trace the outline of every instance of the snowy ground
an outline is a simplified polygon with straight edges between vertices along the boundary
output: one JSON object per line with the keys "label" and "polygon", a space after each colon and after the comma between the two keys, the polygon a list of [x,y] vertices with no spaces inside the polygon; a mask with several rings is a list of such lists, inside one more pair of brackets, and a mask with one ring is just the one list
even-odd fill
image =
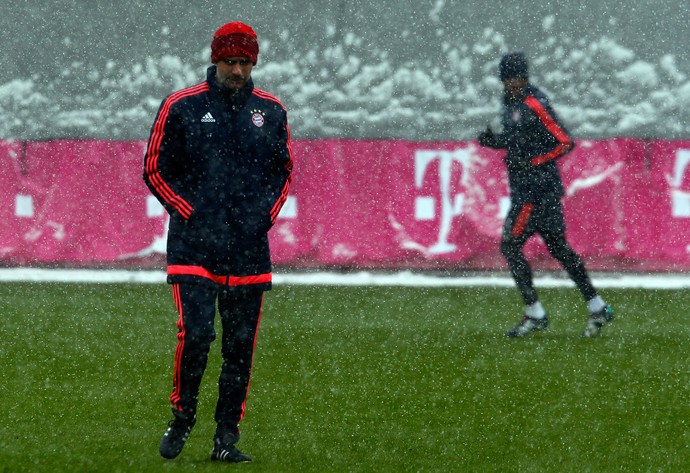
{"label": "snowy ground", "polygon": [[[274,273],[274,285],[319,285],[421,287],[465,287],[480,286],[513,287],[513,282],[506,274],[482,273],[465,276],[442,276],[425,273],[415,273],[407,271],[388,273],[358,272],[346,273],[324,272],[296,273]],[[165,275],[164,271],[91,270],[64,269],[14,268],[0,269],[0,282],[18,282],[22,281],[43,282],[95,283],[165,283]],[[690,274],[622,274],[598,273],[591,276],[596,287],[603,288],[684,289],[690,287]],[[539,287],[574,287],[573,283],[559,273],[536,275],[535,284]]]}

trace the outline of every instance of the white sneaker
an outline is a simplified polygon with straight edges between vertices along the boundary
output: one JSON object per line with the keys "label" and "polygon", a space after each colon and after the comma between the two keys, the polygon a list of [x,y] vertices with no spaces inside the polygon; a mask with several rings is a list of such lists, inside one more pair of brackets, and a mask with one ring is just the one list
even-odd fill
{"label": "white sneaker", "polygon": [[523,337],[533,332],[538,331],[545,330],[548,328],[549,322],[548,318],[545,314],[544,318],[538,319],[525,315],[519,324],[507,332],[506,336],[510,338]]}
{"label": "white sneaker", "polygon": [[611,322],[614,318],[613,310],[608,304],[604,308],[597,312],[590,315],[587,326],[583,334],[583,337],[588,338],[596,337],[604,326]]}

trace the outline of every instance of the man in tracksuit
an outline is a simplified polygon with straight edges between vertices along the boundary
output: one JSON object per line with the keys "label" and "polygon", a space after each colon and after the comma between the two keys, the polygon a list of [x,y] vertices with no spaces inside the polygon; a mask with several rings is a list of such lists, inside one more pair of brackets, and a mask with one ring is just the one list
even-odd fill
{"label": "man in tracksuit", "polygon": [[171,94],[161,104],[153,125],[144,162],[144,181],[170,214],[167,248],[167,273],[179,317],[171,399],[174,417],[160,443],[160,454],[169,460],[179,455],[196,421],[197,398],[211,343],[215,339],[214,322],[217,305],[222,327],[222,365],[215,416],[216,430],[211,460],[230,462],[247,462],[252,460],[234,446],[240,438],[238,424],[243,417],[264,293],[271,288],[272,270],[267,233],[274,223],[286,199],[291,178],[292,156],[286,109],[276,97],[255,87],[251,78],[252,67],[257,63],[259,48],[256,34],[250,26],[239,22],[224,24],[215,32],[211,45],[211,63],[205,81]]}
{"label": "man in tracksuit", "polygon": [[594,337],[613,317],[613,311],[597,293],[592,285],[583,261],[567,242],[565,236],[566,229],[561,201],[564,191],[556,160],[572,150],[575,144],[554,112],[545,94],[528,81],[528,62],[522,52],[510,52],[502,57],[499,67],[499,75],[504,87],[504,103],[502,117],[503,132],[495,135],[489,126],[479,137],[479,145],[507,150],[504,160],[507,168],[510,191],[511,205],[503,228],[501,250],[525,304],[525,314],[519,324],[506,333],[508,337],[521,337],[548,327],[549,320],[534,288],[531,268],[524,255],[523,246],[532,235],[539,233],[552,256],[560,262],[588,304],[589,320],[583,336]]}

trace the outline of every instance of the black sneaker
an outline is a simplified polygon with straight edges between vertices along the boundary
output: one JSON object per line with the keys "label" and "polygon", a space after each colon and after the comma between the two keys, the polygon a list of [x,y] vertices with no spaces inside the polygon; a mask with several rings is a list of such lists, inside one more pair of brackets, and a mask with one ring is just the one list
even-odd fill
{"label": "black sneaker", "polygon": [[174,459],[180,454],[196,421],[196,415],[191,420],[181,415],[177,415],[168,424],[168,428],[163,437],[160,443],[159,450],[161,456],[167,459]]}
{"label": "black sneaker", "polygon": [[549,324],[548,317],[546,316],[541,319],[533,318],[525,315],[519,324],[507,332],[506,336],[510,338],[523,337],[533,332],[547,329]]}
{"label": "black sneaker", "polygon": [[235,444],[239,439],[239,435],[234,433],[228,432],[221,436],[217,436],[214,440],[214,448],[211,454],[211,460],[230,463],[248,463],[252,461],[252,458],[238,450]]}
{"label": "black sneaker", "polygon": [[583,334],[583,337],[588,338],[596,337],[604,326],[611,322],[614,318],[613,309],[607,304],[603,309],[590,315],[587,326]]}

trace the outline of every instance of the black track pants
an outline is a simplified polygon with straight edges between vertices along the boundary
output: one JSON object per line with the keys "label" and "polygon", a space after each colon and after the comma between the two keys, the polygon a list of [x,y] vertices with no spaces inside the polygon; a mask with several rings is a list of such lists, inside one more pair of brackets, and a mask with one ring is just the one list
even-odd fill
{"label": "black track pants", "polygon": [[530,305],[538,301],[537,293],[534,287],[532,270],[523,252],[523,248],[528,239],[536,233],[540,234],[552,256],[558,260],[575,284],[585,300],[588,301],[597,295],[581,258],[565,240],[565,223],[561,204],[559,199],[551,199],[538,204],[528,203],[519,203],[512,205],[503,228],[503,233],[500,251],[506,259],[513,278],[525,304]]}
{"label": "black track pants", "polygon": [[254,350],[260,319],[263,300],[263,291],[252,287],[228,288],[217,286],[177,283],[172,285],[174,301],[179,315],[177,325],[178,331],[174,365],[173,390],[170,399],[174,409],[188,416],[195,415],[201,381],[206,367],[210,346],[216,337],[214,322],[217,304],[222,326],[222,345],[221,349],[223,361],[218,384],[219,395],[216,408],[215,419],[219,426],[234,430],[244,414],[246,396],[248,391]]}

